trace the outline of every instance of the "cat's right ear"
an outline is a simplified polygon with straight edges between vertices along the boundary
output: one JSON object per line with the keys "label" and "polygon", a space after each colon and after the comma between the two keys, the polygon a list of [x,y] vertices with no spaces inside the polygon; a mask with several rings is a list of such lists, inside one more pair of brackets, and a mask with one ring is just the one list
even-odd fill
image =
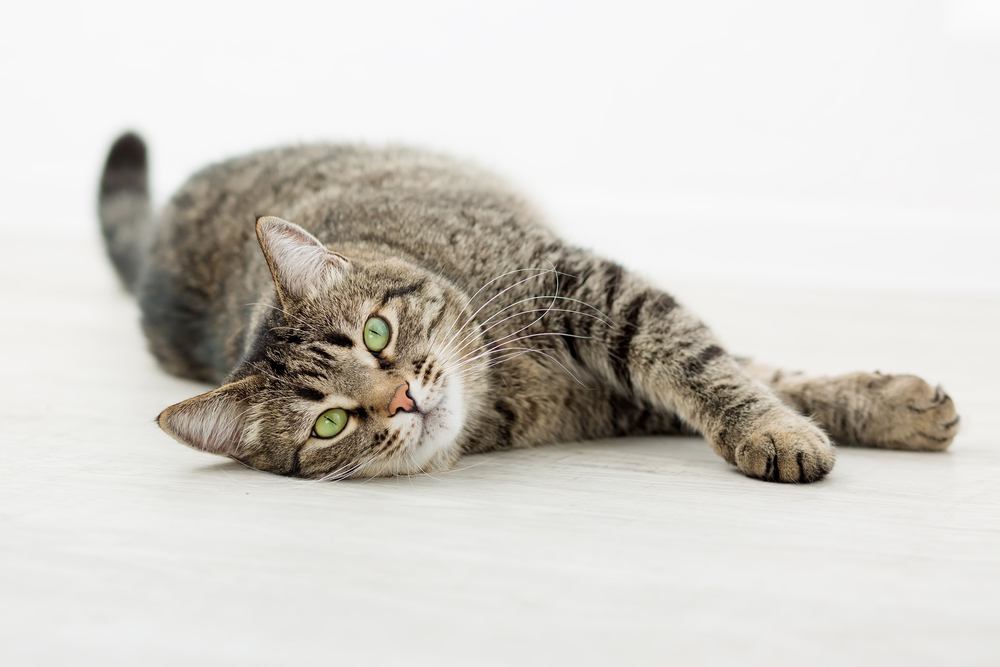
{"label": "cat's right ear", "polygon": [[248,398],[258,388],[260,380],[257,376],[250,376],[173,405],[162,411],[156,420],[161,429],[178,441],[199,450],[222,455],[232,455],[237,453],[242,442],[247,423],[248,413],[251,408]]}
{"label": "cat's right ear", "polygon": [[346,258],[330,250],[311,234],[300,226],[277,217],[266,216],[258,219],[256,225],[257,237],[273,278],[281,305],[287,307],[289,302],[302,299],[329,287],[343,277],[350,270],[350,263]]}

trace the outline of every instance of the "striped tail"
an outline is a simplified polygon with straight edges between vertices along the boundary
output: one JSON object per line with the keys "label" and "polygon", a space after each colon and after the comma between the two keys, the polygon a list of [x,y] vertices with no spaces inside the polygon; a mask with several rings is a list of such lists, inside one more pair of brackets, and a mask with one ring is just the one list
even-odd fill
{"label": "striped tail", "polygon": [[99,199],[99,216],[106,249],[119,276],[127,289],[133,292],[140,269],[143,241],[151,216],[148,182],[146,145],[137,134],[125,133],[115,141],[106,160],[100,184]]}

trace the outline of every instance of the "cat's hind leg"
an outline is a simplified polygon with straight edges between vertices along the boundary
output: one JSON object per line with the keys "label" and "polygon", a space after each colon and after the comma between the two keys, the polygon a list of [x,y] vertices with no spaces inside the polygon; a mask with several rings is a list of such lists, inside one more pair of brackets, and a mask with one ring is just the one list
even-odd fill
{"label": "cat's hind leg", "polygon": [[816,420],[831,436],[837,444],[921,451],[939,451],[948,448],[958,431],[960,420],[953,399],[939,386],[935,387],[917,376],[859,372],[833,376],[818,377],[783,371],[747,361],[745,368],[750,374],[769,386],[783,401]]}

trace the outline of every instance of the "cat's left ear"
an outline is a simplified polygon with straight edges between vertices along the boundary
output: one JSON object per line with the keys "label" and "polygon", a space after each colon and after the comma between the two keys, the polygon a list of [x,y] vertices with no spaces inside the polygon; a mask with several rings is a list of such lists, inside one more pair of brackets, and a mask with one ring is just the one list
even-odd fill
{"label": "cat's left ear", "polygon": [[289,302],[307,297],[322,289],[326,289],[339,280],[350,270],[350,262],[344,257],[330,250],[311,234],[300,226],[277,217],[267,216],[258,219],[256,225],[257,237],[275,283],[280,303],[286,308]]}

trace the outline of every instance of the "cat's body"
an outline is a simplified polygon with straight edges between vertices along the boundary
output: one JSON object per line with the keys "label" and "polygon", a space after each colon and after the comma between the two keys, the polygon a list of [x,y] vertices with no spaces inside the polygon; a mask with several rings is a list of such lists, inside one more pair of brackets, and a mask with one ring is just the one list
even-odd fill
{"label": "cat's body", "polygon": [[[447,158],[411,150],[316,145],[265,151],[212,166],[192,178],[153,221],[145,189],[145,148],[137,137],[125,135],[111,152],[102,185],[102,221],[110,252],[126,284],[137,293],[152,351],[170,372],[226,386],[163,412],[160,425],[183,442],[274,472],[325,478],[413,472],[450,465],[462,453],[615,435],[702,432],[722,456],[751,476],[783,481],[811,481],[822,477],[833,465],[833,451],[825,432],[791,408],[810,414],[837,440],[886,447],[939,450],[949,445],[958,425],[952,400],[915,377],[856,374],[834,378],[806,378],[755,367],[730,357],[700,322],[672,298],[617,265],[561,241],[541,223],[534,211],[490,174]],[[307,429],[320,411],[342,407],[350,413],[350,427],[330,441]],[[388,322],[393,338],[383,352],[366,351],[360,337],[372,317]]]}

